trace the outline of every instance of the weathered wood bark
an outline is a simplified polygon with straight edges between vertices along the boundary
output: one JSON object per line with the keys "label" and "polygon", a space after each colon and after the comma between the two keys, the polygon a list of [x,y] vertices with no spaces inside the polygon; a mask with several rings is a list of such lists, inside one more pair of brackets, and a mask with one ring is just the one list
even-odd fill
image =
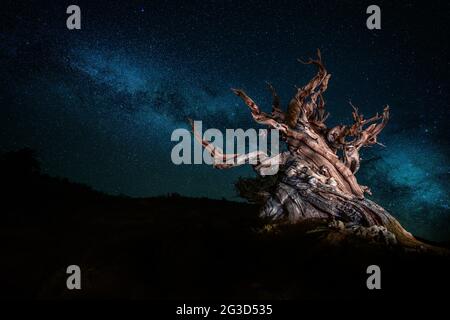
{"label": "weathered wood bark", "polygon": [[[314,78],[306,85],[298,89],[288,106],[287,111],[283,112],[280,106],[280,100],[274,88],[269,83],[269,88],[273,96],[272,114],[263,113],[258,106],[242,89],[232,89],[248,106],[255,121],[277,130],[281,133],[282,140],[287,144],[288,151],[271,158],[266,153],[258,152],[247,155],[225,154],[209,142],[202,140],[193,126],[195,136],[211,154],[215,161],[214,165],[218,168],[228,168],[245,163],[252,159],[259,159],[254,168],[258,173],[276,163],[281,165],[274,188],[265,197],[265,202],[261,210],[261,216],[275,220],[294,223],[310,218],[325,218],[341,221],[349,227],[364,227],[379,226],[401,238],[414,239],[387,211],[364,196],[365,192],[370,194],[370,188],[358,184],[355,174],[360,166],[359,150],[363,147],[377,144],[377,136],[385,126],[389,118],[389,106],[384,107],[383,113],[366,120],[352,104],[354,124],[347,126],[343,124],[329,129],[325,123],[328,115],[325,111],[325,102],[323,96],[331,76],[326,70],[322,62],[320,51],[318,51],[317,58],[301,63],[314,65],[319,69]],[[223,163],[234,158],[234,163]]]}

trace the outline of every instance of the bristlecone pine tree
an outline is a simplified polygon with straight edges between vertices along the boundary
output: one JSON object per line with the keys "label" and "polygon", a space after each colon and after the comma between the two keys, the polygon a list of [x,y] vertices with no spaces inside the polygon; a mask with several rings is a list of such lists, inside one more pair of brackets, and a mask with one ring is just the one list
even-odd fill
{"label": "bristlecone pine tree", "polygon": [[389,106],[385,107],[382,114],[366,119],[352,104],[354,124],[348,126],[340,125],[330,128],[326,126],[325,122],[329,114],[325,112],[325,102],[323,96],[331,76],[325,69],[319,49],[315,59],[300,63],[315,65],[319,70],[308,84],[298,89],[289,104],[286,113],[281,109],[279,96],[269,83],[273,98],[272,113],[268,114],[262,111],[256,103],[241,89],[232,89],[234,93],[242,99],[249,108],[253,118],[256,122],[280,131],[281,138],[287,145],[287,151],[272,157],[259,151],[248,154],[224,154],[222,150],[208,141],[204,141],[191,120],[194,136],[212,156],[215,168],[224,169],[257,160],[253,167],[257,173],[262,174],[276,163],[280,164],[280,169],[275,177],[275,182],[270,191],[260,193],[263,204],[261,210],[261,216],[280,222],[296,223],[308,219],[328,219],[347,229],[369,228],[377,234],[384,232],[398,241],[417,243],[413,236],[403,228],[396,219],[380,206],[365,197],[365,193],[371,194],[368,187],[359,184],[355,176],[360,167],[359,151],[363,147],[377,144],[377,136],[387,124],[389,117]]}

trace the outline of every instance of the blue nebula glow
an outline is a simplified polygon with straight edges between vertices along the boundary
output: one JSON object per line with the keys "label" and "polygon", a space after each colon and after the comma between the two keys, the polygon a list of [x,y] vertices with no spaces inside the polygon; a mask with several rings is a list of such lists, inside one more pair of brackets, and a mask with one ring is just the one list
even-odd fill
{"label": "blue nebula glow", "polygon": [[156,71],[150,66],[146,66],[145,73],[135,65],[134,65],[119,55],[114,53],[108,53],[92,50],[81,50],[76,53],[75,58],[71,64],[73,67],[88,75],[97,82],[107,84],[119,91],[125,91],[130,93],[134,93],[141,90],[145,90],[147,83],[153,79],[149,75],[151,71]]}
{"label": "blue nebula glow", "polygon": [[389,141],[387,148],[381,150],[377,148],[373,153],[382,157],[377,160],[366,164],[362,163],[361,170],[358,174],[360,182],[371,187],[373,194],[373,199],[390,211],[396,217],[411,231],[417,235],[431,239],[438,239],[445,240],[450,227],[450,212],[449,208],[450,198],[450,167],[447,159],[443,152],[430,141],[412,139],[413,134],[409,132],[403,136],[397,135],[386,136],[384,140]]}
{"label": "blue nebula glow", "polygon": [[413,190],[413,201],[422,201],[431,204],[448,205],[448,197],[445,189],[436,178],[447,175],[450,168],[442,155],[439,151],[432,147],[431,142],[423,144],[413,144],[409,141],[400,140],[390,144],[390,149],[396,150],[393,152],[388,152],[384,159],[387,165],[387,168],[392,185],[408,187]]}

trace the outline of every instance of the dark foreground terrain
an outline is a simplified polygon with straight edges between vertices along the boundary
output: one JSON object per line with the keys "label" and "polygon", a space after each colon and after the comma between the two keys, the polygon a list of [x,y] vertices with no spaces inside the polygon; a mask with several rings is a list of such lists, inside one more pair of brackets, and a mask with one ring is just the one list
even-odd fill
{"label": "dark foreground terrain", "polygon": [[[443,297],[450,284],[448,255],[443,251],[411,250],[402,246],[393,246],[349,234],[342,230],[330,228],[322,220],[291,226],[270,226],[257,218],[258,207],[252,205],[217,200],[184,198],[177,195],[145,199],[108,196],[81,185],[41,174],[37,163],[29,150],[2,155],[2,222],[0,227],[2,288],[1,295],[5,298],[67,299],[71,298],[192,299],[301,299],[390,298],[394,299]],[[66,290],[66,267],[73,264],[80,265],[82,272],[82,290]],[[368,290],[366,286],[366,267],[373,264],[379,265],[382,271],[381,290]]]}

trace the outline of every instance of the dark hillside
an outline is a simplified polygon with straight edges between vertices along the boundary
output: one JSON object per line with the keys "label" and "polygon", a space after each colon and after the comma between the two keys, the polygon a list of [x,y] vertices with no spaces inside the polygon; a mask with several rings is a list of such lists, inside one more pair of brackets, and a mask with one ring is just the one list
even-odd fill
{"label": "dark hillside", "polygon": [[[449,284],[449,258],[442,253],[409,251],[403,247],[391,246],[350,235],[337,228],[329,228],[325,222],[317,221],[289,226],[269,226],[257,218],[258,208],[253,205],[218,200],[185,198],[175,194],[157,198],[139,199],[106,195],[95,191],[86,186],[40,174],[38,163],[29,149],[1,156],[2,208],[2,222],[0,228],[2,248],[2,296],[9,298],[140,298],[165,299],[225,298],[280,299],[305,298],[378,298],[427,297],[440,294],[436,287],[446,288]],[[372,264],[378,264],[382,270],[382,290],[375,292],[366,289],[366,267]],[[80,265],[82,272],[82,290],[66,290],[66,267],[72,264]]]}

